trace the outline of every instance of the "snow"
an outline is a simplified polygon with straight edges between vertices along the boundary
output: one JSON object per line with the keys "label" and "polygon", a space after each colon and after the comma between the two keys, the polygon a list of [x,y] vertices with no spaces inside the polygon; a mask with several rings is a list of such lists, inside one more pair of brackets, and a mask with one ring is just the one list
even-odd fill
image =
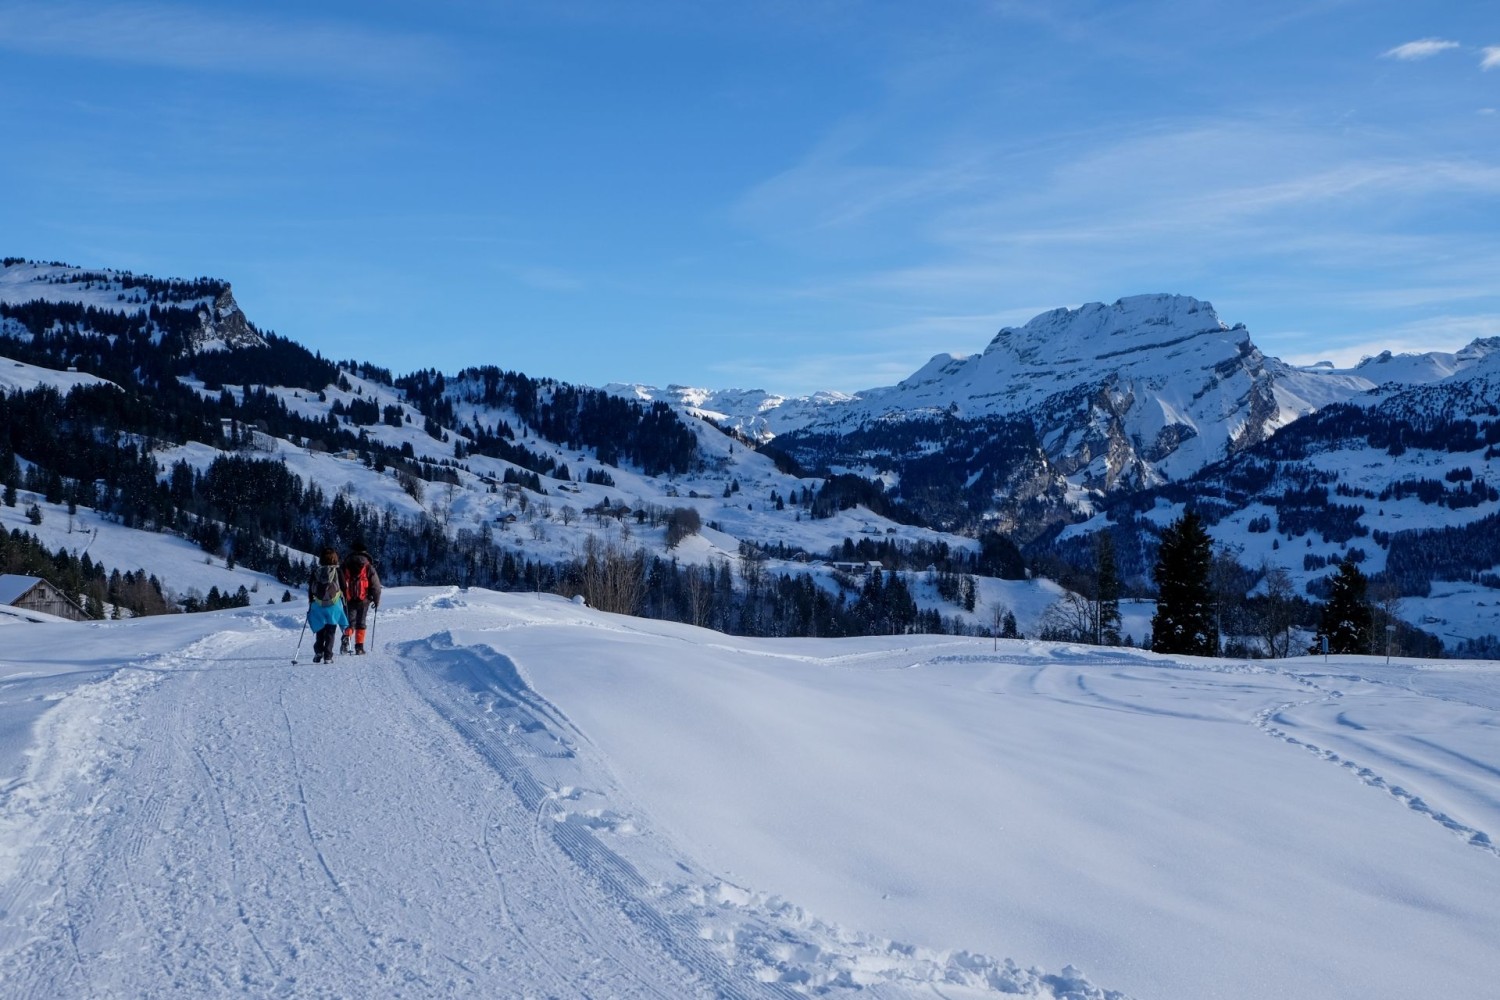
{"label": "snow", "polygon": [[6,996],[796,997],[1355,998],[1482,995],[1500,970],[1500,770],[1500,663],[1342,657],[1247,663],[1043,643],[918,636],[764,641],[600,613],[558,598],[441,588],[392,588],[376,617],[371,655],[312,667],[297,604],[119,622],[13,625],[0,666],[0,978]]}
{"label": "snow", "polygon": [[44,385],[51,386],[64,396],[76,386],[114,384],[91,374],[75,372],[62,372],[0,357],[0,393],[26,392]]}
{"label": "snow", "polygon": [[[39,300],[49,302],[73,302],[107,311],[133,313],[146,309],[149,300],[145,291],[140,289],[125,289],[123,281],[129,273],[105,269],[87,269],[58,264],[27,261],[0,267],[0,303],[22,303]],[[176,303],[183,308],[189,309],[211,304],[211,298],[201,297]]]}
{"label": "snow", "polygon": [[[93,562],[120,572],[143,572],[157,577],[171,600],[192,595],[201,598],[216,586],[222,593],[233,594],[243,585],[254,603],[278,602],[287,589],[272,576],[238,567],[229,568],[222,557],[212,556],[182,537],[130,529],[84,506],[71,516],[63,504],[48,504],[40,495],[20,490],[16,507],[0,506],[0,529],[7,533],[18,530],[35,538],[50,551],[65,550],[77,559],[87,554]],[[33,525],[24,512],[33,502],[43,514],[42,524]]]}

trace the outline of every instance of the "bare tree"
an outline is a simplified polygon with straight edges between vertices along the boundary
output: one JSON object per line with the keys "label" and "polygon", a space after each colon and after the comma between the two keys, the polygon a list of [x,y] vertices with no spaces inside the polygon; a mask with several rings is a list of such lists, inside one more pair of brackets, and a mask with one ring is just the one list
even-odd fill
{"label": "bare tree", "polygon": [[695,508],[687,507],[677,507],[667,517],[666,543],[669,548],[674,548],[684,539],[699,532],[702,524],[701,517]]}
{"label": "bare tree", "polygon": [[1058,641],[1092,642],[1094,635],[1095,618],[1093,602],[1079,594],[1069,591],[1045,610],[1039,624],[1041,638]]}
{"label": "bare tree", "polygon": [[1249,575],[1236,558],[1237,552],[1225,546],[1219,546],[1213,552],[1209,570],[1209,582],[1215,598],[1215,625],[1219,647],[1215,652],[1221,652],[1226,626],[1226,614],[1231,613],[1242,606],[1249,587]]}
{"label": "bare tree", "polygon": [[689,566],[685,568],[685,586],[691,625],[702,627],[707,624],[714,596],[716,575],[711,567]]}
{"label": "bare tree", "polygon": [[583,595],[590,606],[604,611],[630,615],[638,614],[644,596],[646,575],[644,552],[629,553],[623,547],[612,542],[602,542],[591,532],[586,539],[581,571]]}
{"label": "bare tree", "polygon": [[1267,655],[1272,658],[1283,658],[1289,655],[1294,613],[1295,584],[1290,573],[1285,567],[1263,563],[1262,568],[1265,593],[1257,623],[1260,636],[1266,644]]}
{"label": "bare tree", "polygon": [[401,488],[418,503],[422,503],[424,495],[424,488],[423,481],[417,476],[408,470],[404,469],[396,469],[394,475]]}
{"label": "bare tree", "polygon": [[1383,576],[1377,579],[1370,588],[1370,600],[1372,612],[1372,652],[1384,651],[1387,657],[1393,654],[1401,656],[1401,648],[1394,642],[1399,632],[1400,594],[1398,585],[1388,577]]}

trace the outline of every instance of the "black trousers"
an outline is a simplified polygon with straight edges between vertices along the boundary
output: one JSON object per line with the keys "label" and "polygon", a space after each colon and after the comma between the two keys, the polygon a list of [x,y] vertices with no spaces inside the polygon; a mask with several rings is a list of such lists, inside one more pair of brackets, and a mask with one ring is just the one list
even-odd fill
{"label": "black trousers", "polygon": [[349,623],[346,633],[352,630],[363,630],[367,628],[367,619],[371,601],[367,600],[350,600],[346,602],[345,608]]}

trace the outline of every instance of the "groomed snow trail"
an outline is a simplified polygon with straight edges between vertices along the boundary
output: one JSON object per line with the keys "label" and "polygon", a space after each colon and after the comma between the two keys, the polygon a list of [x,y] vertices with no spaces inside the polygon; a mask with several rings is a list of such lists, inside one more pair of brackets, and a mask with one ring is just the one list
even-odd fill
{"label": "groomed snow trail", "polygon": [[379,613],[373,654],[313,666],[308,641],[294,666],[298,612],[277,608],[216,617],[217,631],[162,654],[141,658],[72,690],[39,720],[28,774],[0,794],[0,994],[16,1000],[74,997],[786,997],[854,991],[876,998],[1018,995],[1096,1000],[1112,996],[1069,967],[1056,976],[968,953],[930,953],[821,924],[783,900],[761,896],[702,872],[657,832],[562,713],[532,691],[511,662],[491,649],[454,643],[450,630],[525,626],[515,614],[483,622],[451,592],[420,592]]}

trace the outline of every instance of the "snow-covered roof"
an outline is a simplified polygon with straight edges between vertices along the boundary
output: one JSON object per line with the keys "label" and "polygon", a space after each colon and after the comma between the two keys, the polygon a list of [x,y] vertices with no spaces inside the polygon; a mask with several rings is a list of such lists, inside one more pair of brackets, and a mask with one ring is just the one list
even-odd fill
{"label": "snow-covered roof", "polygon": [[9,605],[13,604],[38,584],[43,582],[42,578],[12,574],[2,574],[0,578],[0,604]]}

